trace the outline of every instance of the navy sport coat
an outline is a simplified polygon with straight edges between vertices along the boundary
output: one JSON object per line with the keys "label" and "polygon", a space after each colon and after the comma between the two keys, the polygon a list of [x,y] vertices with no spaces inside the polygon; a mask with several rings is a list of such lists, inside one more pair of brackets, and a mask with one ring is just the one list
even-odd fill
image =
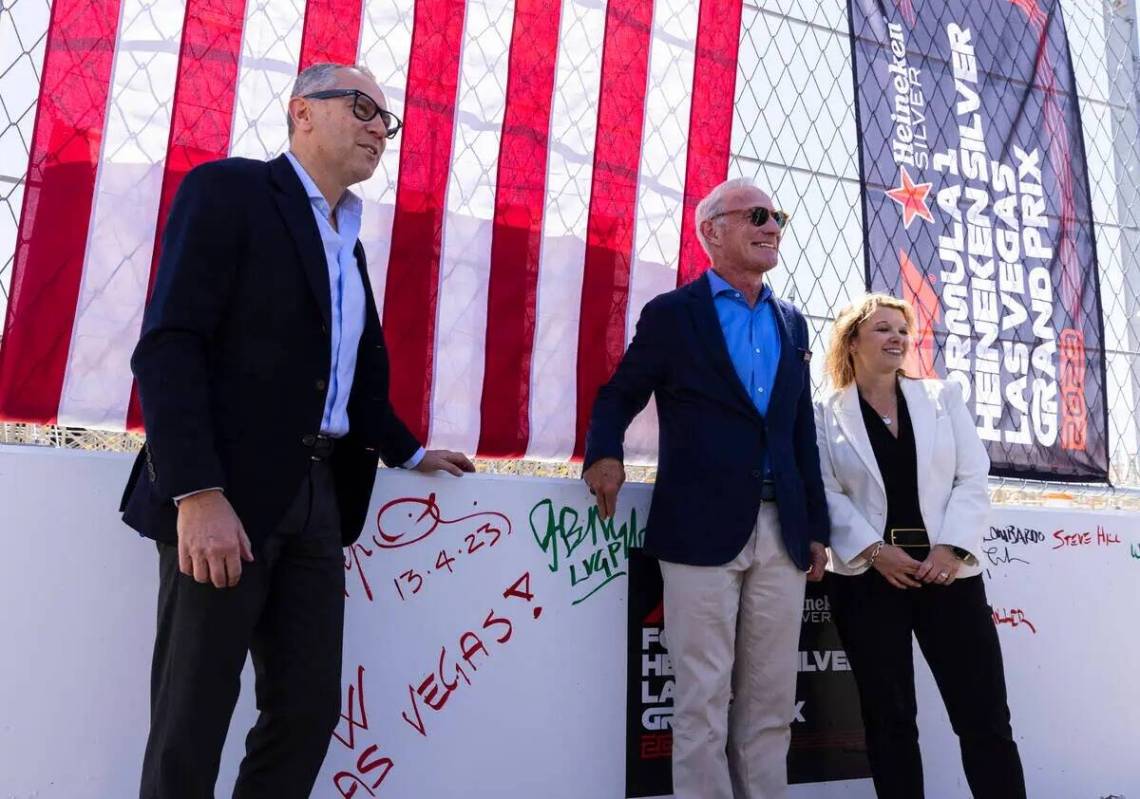
{"label": "navy sport coat", "polygon": [[772,297],[782,350],[766,417],[760,415],[733,368],[715,308],[707,275],[654,299],[644,307],[634,338],[611,380],[598,391],[586,439],[585,468],[605,457],[623,458],[623,436],[629,424],[654,394],[659,422],[658,468],[644,542],[645,551],[661,560],[692,565],[720,565],[735,559],[749,539],[759,511],[763,456],[766,447],[775,485],[782,536],[792,561],[806,570],[810,564],[809,541],[829,542],[829,519],[820,469],[811,396],[809,335],[804,317],[789,303]]}
{"label": "navy sport coat", "polygon": [[[275,529],[306,474],[323,415],[331,359],[329,275],[327,262],[310,202],[293,166],[282,156],[268,162],[234,158],[207,163],[188,173],[177,191],[164,234],[154,289],[132,359],[147,436],[123,496],[124,521],[147,537],[170,543],[177,542],[175,497],[211,486],[222,487],[254,545]],[[362,251],[358,241],[356,255],[364,286],[366,316],[348,408],[350,432],[337,442],[330,464],[334,475],[345,545],[358,538],[364,522],[380,456],[391,466],[405,462],[420,446],[389,405],[387,355]]]}

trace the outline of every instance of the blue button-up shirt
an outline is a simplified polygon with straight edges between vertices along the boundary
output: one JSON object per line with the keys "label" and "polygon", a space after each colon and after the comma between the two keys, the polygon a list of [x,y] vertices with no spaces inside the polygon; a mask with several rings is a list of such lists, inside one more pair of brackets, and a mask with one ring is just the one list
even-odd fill
{"label": "blue button-up shirt", "polygon": [[[773,306],[773,294],[767,283],[763,286],[755,305],[750,307],[744,295],[710,268],[708,275],[715,308],[733,366],[740,381],[761,416],[766,415],[781,353],[781,343]],[[766,475],[771,471],[766,454],[764,467]]]}
{"label": "blue button-up shirt", "polygon": [[321,428],[322,433],[335,437],[343,437],[349,430],[347,407],[352,387],[360,338],[363,331],[365,314],[364,288],[354,250],[360,231],[362,216],[362,203],[359,197],[346,191],[335,208],[336,228],[331,224],[329,203],[315,183],[292,153],[285,153],[305,188],[315,217],[328,266],[331,306],[331,364]]}

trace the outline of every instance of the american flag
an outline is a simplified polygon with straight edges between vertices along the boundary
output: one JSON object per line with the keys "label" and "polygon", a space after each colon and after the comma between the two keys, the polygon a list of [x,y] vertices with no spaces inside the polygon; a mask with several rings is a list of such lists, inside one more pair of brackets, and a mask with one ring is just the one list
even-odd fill
{"label": "american flag", "polygon": [[[430,444],[495,457],[563,459],[579,454],[594,393],[615,369],[646,301],[699,275],[706,265],[691,223],[696,202],[728,173],[742,0],[311,0],[53,0],[0,361],[0,418],[110,429],[136,429],[142,424],[129,367],[170,202],[189,168],[226,156],[270,158],[286,149],[285,100],[298,70],[323,60],[368,66],[405,124],[372,179],[355,188],[365,201],[363,242],[392,360],[392,401],[409,427]],[[630,457],[651,458],[657,444],[651,406],[630,431]]]}

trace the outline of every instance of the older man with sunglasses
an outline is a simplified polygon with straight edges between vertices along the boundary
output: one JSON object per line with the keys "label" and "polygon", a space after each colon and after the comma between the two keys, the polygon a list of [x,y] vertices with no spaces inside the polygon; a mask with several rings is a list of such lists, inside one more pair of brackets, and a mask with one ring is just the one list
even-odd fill
{"label": "older man with sunglasses", "polygon": [[401,126],[371,75],[363,68],[321,63],[300,73],[288,105],[289,152],[268,162],[232,158],[200,166],[186,175],[170,208],[154,290],[131,365],[137,377],[147,436],[123,498],[124,521],[157,544],[159,573],[158,620],[151,679],[151,723],[140,788],[141,799],[211,798],[247,652],[253,657],[259,716],[249,735],[233,796],[242,799],[308,797],[325,755],[340,708],[344,581],[343,548],[361,535],[378,463],[459,475],[474,468],[462,453],[424,450],[388,402],[388,360],[360,243],[361,202],[347,187],[372,176],[386,145]]}
{"label": "older man with sunglasses", "polygon": [[584,475],[604,519],[612,515],[624,476],[622,442],[627,425],[655,394],[659,426],[659,461],[643,546],[659,560],[664,584],[665,637],[676,677],[673,728],[673,789],[676,799],[782,799],[787,789],[786,759],[794,710],[796,662],[805,581],[822,579],[829,525],[817,450],[811,397],[809,337],[805,319],[792,305],[775,297],[763,276],[776,266],[787,213],[775,209],[769,196],[745,179],[718,185],[696,208],[698,234],[713,268],[692,283],[651,300],[642,312],[634,338],[613,377],[598,393],[587,436]]}

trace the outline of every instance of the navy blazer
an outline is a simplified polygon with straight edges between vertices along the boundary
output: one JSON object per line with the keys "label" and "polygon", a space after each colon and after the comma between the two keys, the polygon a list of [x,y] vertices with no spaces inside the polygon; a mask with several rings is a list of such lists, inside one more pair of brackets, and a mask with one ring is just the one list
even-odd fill
{"label": "navy blazer", "polygon": [[654,298],[643,309],[634,338],[610,381],[598,391],[587,435],[585,467],[606,456],[622,459],[624,431],[654,393],[659,421],[658,468],[644,542],[645,551],[661,560],[692,565],[720,565],[735,559],[749,539],[759,511],[763,453],[767,450],[777,493],[777,506],[783,539],[792,561],[805,570],[810,566],[809,541],[829,542],[829,519],[820,469],[811,396],[807,324],[793,305],[773,297],[774,315],[781,340],[781,355],[766,417],[757,411],[732,365],[705,274],[690,284]]}
{"label": "navy blazer", "polygon": [[[147,436],[121,502],[125,522],[147,537],[170,543],[177,542],[175,496],[214,486],[222,487],[254,545],[275,529],[309,469],[312,446],[322,421],[331,359],[331,303],[327,261],[310,202],[293,166],[283,156],[267,162],[233,158],[209,163],[188,172],[176,195],[165,231],[155,285],[131,364],[138,386]],[[388,359],[360,243],[355,251],[365,290],[366,315],[348,407],[350,432],[338,441],[331,461],[346,545],[358,537],[364,524],[379,457],[392,466],[410,459],[420,444],[394,413],[388,398]]]}

